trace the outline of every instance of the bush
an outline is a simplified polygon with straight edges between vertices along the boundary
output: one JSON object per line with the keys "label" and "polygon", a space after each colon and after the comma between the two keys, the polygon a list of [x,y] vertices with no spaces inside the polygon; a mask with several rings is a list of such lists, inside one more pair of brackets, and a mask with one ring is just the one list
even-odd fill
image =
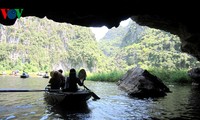
{"label": "bush", "polygon": [[90,80],[94,81],[98,81],[113,82],[117,82],[124,74],[124,72],[123,71],[119,71],[115,70],[116,71],[106,72],[96,73],[92,73],[88,74],[88,75],[87,79]]}
{"label": "bush", "polygon": [[187,71],[186,69],[176,70],[161,69],[159,68],[149,68],[148,71],[152,74],[156,76],[162,80],[164,82],[168,82],[173,83],[171,82],[182,83],[191,83],[192,81],[190,77],[188,76]]}

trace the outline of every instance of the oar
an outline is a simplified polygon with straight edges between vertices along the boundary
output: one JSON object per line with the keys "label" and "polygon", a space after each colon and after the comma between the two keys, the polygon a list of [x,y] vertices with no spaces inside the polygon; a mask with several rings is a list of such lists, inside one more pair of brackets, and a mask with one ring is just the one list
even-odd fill
{"label": "oar", "polygon": [[[94,100],[99,99],[101,98],[99,97],[93,92],[92,93],[92,98],[93,96]],[[84,88],[85,88],[90,91],[92,90],[89,89],[84,85],[83,84]]]}
{"label": "oar", "polygon": [[[91,91],[91,90],[87,88],[84,84],[84,81],[86,78],[87,77],[85,69],[81,69],[78,74],[79,79],[83,81],[82,82],[84,87],[85,88],[90,91]],[[93,96],[94,100],[99,99],[101,98],[99,97],[93,92],[92,93],[92,98]]]}
{"label": "oar", "polygon": [[0,90],[0,92],[42,92],[46,90],[44,90]]}

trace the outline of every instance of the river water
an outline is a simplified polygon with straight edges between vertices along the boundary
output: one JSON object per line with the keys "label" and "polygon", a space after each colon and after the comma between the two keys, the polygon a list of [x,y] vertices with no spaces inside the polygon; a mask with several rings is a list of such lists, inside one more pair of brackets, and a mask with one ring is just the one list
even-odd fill
{"label": "river water", "polygon": [[[190,119],[195,120],[200,119],[200,89],[190,85],[168,85],[168,86],[172,92],[167,94],[167,96],[161,98],[155,99],[142,99],[132,98],[128,96],[123,91],[119,90],[115,83],[99,82],[94,82],[85,80],[85,85],[90,89],[94,91],[101,99],[94,102],[92,98],[88,100],[86,105],[79,107],[81,108],[67,109],[60,106],[52,106],[47,104],[44,100],[44,92],[0,92],[0,120],[168,120],[181,119],[188,120]],[[14,77],[10,76],[0,76],[0,89],[8,89],[6,90],[14,89],[44,89],[47,84],[49,79],[37,77],[23,79],[18,76]]]}

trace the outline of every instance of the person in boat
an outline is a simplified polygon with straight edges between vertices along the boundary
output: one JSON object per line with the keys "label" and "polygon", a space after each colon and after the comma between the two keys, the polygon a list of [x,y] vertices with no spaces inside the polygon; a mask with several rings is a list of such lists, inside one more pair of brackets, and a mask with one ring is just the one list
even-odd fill
{"label": "person in boat", "polygon": [[24,70],[22,74],[24,77],[26,74],[26,72]]}
{"label": "person in boat", "polygon": [[54,73],[54,71],[51,71],[50,74],[51,79],[52,78]]}
{"label": "person in boat", "polygon": [[46,71],[43,77],[47,77],[45,78],[49,77],[48,74],[48,72]]}
{"label": "person in boat", "polygon": [[46,70],[45,75],[46,76],[48,76],[48,72]]}
{"label": "person in boat", "polygon": [[50,77],[49,83],[51,87],[51,89],[60,89],[61,82],[59,72],[57,71],[51,71],[50,73],[51,79]]}
{"label": "person in boat", "polygon": [[81,69],[78,74],[79,79],[81,80],[82,84],[84,84],[84,82],[86,79],[87,75],[85,69]]}
{"label": "person in boat", "polygon": [[63,74],[63,70],[61,69],[58,70],[60,76],[61,82],[61,86],[60,84],[61,89],[64,89],[65,83],[65,76]]}
{"label": "person in boat", "polygon": [[78,89],[78,85],[81,86],[83,86],[83,84],[80,80],[76,75],[76,71],[74,68],[70,69],[69,76],[70,77],[67,77],[65,85],[66,86],[68,87],[64,87],[66,88],[62,90],[65,91],[76,92]]}

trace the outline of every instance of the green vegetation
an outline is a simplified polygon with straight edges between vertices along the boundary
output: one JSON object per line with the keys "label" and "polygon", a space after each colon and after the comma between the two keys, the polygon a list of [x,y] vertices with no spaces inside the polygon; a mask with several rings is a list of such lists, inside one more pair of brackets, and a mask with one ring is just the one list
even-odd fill
{"label": "green vegetation", "polygon": [[164,81],[171,82],[171,81],[180,82],[189,82],[190,80],[187,75],[187,70],[191,68],[196,67],[200,64],[196,59],[186,53],[182,53],[180,48],[181,44],[178,36],[169,33],[164,31],[141,26],[140,26],[133,21],[131,21],[127,27],[118,26],[120,27],[110,29],[104,38],[97,42],[92,32],[89,28],[63,23],[57,23],[45,18],[41,19],[34,17],[28,17],[24,18],[20,18],[13,26],[0,26],[0,72],[6,71],[10,72],[14,70],[24,71],[31,73],[35,73],[56,70],[62,67],[66,76],[70,68],[75,68],[77,71],[83,67],[89,73],[88,79],[102,81],[117,81],[127,70],[137,66],[147,69]]}
{"label": "green vegetation", "polygon": [[160,79],[165,82],[171,83],[175,82],[176,83],[191,83],[192,81],[190,77],[188,76],[187,71],[186,69],[178,70],[172,70],[156,68],[149,68],[151,69],[147,69],[150,73],[156,76]]}
{"label": "green vegetation", "polygon": [[13,70],[25,71],[30,72],[46,71],[57,70],[61,65],[65,71],[69,70],[72,67],[76,69],[83,67],[90,71],[96,71],[105,70],[108,63],[102,51],[99,50],[97,41],[95,41],[94,35],[89,28],[63,23],[57,23],[52,21],[45,18],[41,19],[34,17],[25,17],[27,18],[22,18],[18,21],[12,26],[0,26],[0,71]]}
{"label": "green vegetation", "polygon": [[[153,68],[148,68],[147,70],[152,74],[156,76],[164,82],[167,83],[191,83],[192,81],[192,79],[187,75],[187,71],[186,69],[178,70],[168,70],[167,68],[167,70],[159,68],[155,68],[155,67]],[[125,71],[114,71],[110,72],[94,73],[88,75],[87,80],[98,81],[115,82],[119,81],[123,76],[125,73]]]}
{"label": "green vegetation", "polygon": [[[200,62],[199,62],[193,57],[185,53],[182,53],[180,49],[181,44],[178,36],[169,33],[164,31],[153,29],[147,27],[143,27],[139,26],[134,22],[133,22],[127,27],[129,27],[129,31],[125,33],[124,33],[123,37],[115,39],[113,39],[112,35],[111,37],[107,36],[103,39],[100,42],[99,47],[104,53],[106,55],[110,58],[111,58],[114,63],[117,67],[118,69],[122,69],[127,70],[136,66],[137,65],[139,65],[144,68],[150,68],[155,67],[164,69],[169,70],[174,70],[189,69],[197,66],[200,65]],[[115,28],[114,31],[118,31]]]}
{"label": "green vegetation", "polygon": [[95,73],[89,74],[87,78],[88,80],[97,81],[103,81],[106,82],[104,81],[109,82],[117,82],[121,77],[122,79],[122,76],[126,73],[124,71],[120,71],[114,70],[116,71],[107,72]]}

